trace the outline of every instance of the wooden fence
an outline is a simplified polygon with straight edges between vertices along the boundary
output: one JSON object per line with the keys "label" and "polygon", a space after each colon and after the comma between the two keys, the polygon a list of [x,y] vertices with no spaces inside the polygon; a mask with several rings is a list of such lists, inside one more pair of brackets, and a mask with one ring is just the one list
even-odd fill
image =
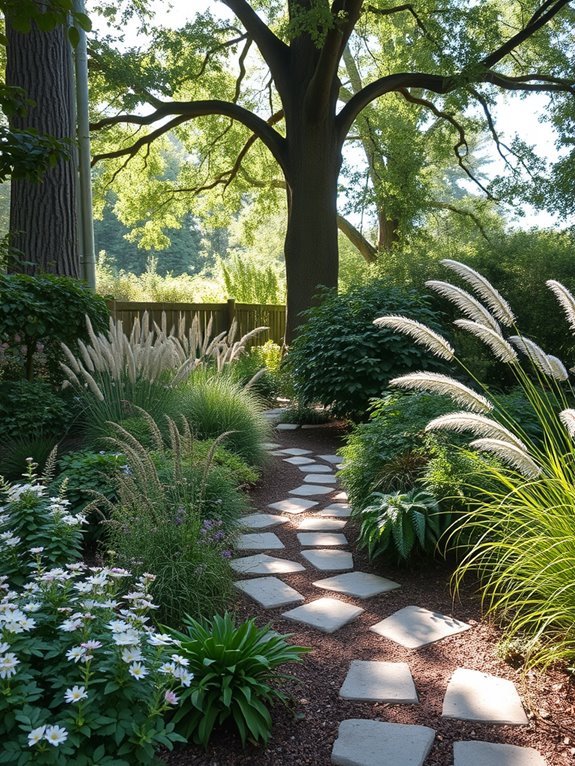
{"label": "wooden fence", "polygon": [[281,345],[284,340],[286,324],[285,305],[264,305],[237,303],[233,298],[224,303],[197,303],[129,302],[111,300],[107,301],[112,317],[123,322],[124,331],[129,335],[135,318],[147,312],[151,320],[160,325],[162,320],[162,313],[166,315],[168,329],[172,327],[177,328],[180,317],[184,316],[188,328],[194,315],[198,314],[201,326],[205,327],[210,319],[213,318],[213,336],[230,329],[233,319],[237,320],[239,329],[236,340],[257,327],[266,326],[268,330],[259,334],[249,345],[259,345],[270,339]]}

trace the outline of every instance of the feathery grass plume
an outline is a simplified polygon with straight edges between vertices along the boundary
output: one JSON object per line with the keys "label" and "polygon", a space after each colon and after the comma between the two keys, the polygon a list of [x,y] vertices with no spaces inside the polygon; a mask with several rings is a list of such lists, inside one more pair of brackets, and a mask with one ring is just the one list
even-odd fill
{"label": "feathery grass plume", "polygon": [[527,355],[535,367],[542,373],[547,376],[560,380],[567,380],[568,374],[562,363],[557,357],[553,357],[553,361],[543,350],[538,344],[528,338],[521,336],[510,336],[509,341],[520,351]]}
{"label": "feathery grass plume", "polygon": [[436,280],[427,280],[425,285],[457,306],[467,317],[476,322],[490,327],[496,332],[501,334],[501,330],[497,321],[483,305],[472,296],[464,290],[449,283]]}
{"label": "feathery grass plume", "polygon": [[488,438],[482,438],[470,442],[470,446],[479,451],[486,451],[494,455],[510,465],[526,477],[531,478],[539,476],[542,472],[541,468],[531,457],[526,451],[504,440]]}
{"label": "feathery grass plume", "polygon": [[496,421],[479,414],[462,411],[447,414],[431,420],[426,427],[425,431],[438,430],[448,430],[460,433],[468,431],[479,437],[502,440],[522,451],[527,451],[527,447],[515,434]]}
{"label": "feathery grass plume", "polygon": [[575,440],[575,409],[565,409],[559,413],[559,417],[561,421],[567,430],[571,439]]}
{"label": "feathery grass plume", "polygon": [[508,303],[490,283],[487,279],[470,267],[457,261],[450,259],[442,259],[440,263],[454,271],[463,279],[469,283],[476,292],[485,302],[497,318],[506,326],[512,326],[515,321],[515,317]]}
{"label": "feathery grass plume", "polygon": [[379,327],[384,327],[404,333],[439,357],[449,361],[454,358],[454,350],[448,342],[448,341],[425,325],[415,320],[409,319],[405,317],[396,315],[389,315],[374,320],[373,324]]}
{"label": "feathery grass plume", "polygon": [[490,412],[493,408],[493,404],[486,398],[460,382],[448,376],[436,373],[425,372],[412,373],[390,380],[390,385],[413,390],[425,390],[450,397],[457,403],[467,407],[474,412]]}
{"label": "feathery grass plume", "polygon": [[547,280],[546,284],[554,294],[562,308],[564,312],[571,329],[575,331],[575,299],[569,290],[559,282],[555,280]]}
{"label": "feathery grass plume", "polygon": [[499,334],[486,326],[470,320],[459,319],[454,321],[455,325],[469,332],[477,337],[485,343],[491,350],[497,359],[505,363],[517,362],[518,358],[517,354],[511,345]]}

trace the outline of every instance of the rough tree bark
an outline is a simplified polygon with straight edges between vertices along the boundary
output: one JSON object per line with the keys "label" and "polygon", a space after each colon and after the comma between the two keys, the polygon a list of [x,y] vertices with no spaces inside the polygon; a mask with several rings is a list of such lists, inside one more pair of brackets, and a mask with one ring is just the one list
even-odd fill
{"label": "rough tree bark", "polygon": [[44,176],[40,182],[13,179],[11,186],[10,227],[11,246],[20,253],[19,261],[12,266],[13,270],[30,274],[49,273],[80,278],[80,268],[77,242],[76,207],[76,171],[74,157],[74,127],[71,76],[71,48],[65,27],[59,26],[47,32],[40,31],[34,23],[30,32],[24,34],[15,31],[7,21],[7,55],[6,84],[23,88],[32,103],[25,115],[11,117],[10,127],[17,130],[33,129],[39,133],[70,141],[71,160],[61,159]]}

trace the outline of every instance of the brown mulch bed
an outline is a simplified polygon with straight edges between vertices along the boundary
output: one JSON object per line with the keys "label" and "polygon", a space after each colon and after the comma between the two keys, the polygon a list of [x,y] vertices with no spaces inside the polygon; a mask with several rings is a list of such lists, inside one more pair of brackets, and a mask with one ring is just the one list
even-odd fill
{"label": "brown mulch bed", "polygon": [[[314,588],[312,582],[331,573],[319,573],[301,558],[294,527],[306,514],[293,516],[293,522],[273,529],[287,547],[272,554],[304,562],[307,571],[281,577],[308,599],[330,594],[366,609],[356,620],[330,636],[285,620],[279,615],[286,609],[264,610],[247,597],[239,596],[236,611],[239,619],[255,616],[260,624],[270,623],[275,630],[292,633],[291,643],[313,647],[302,663],[288,668],[302,683],[293,685],[294,702],[291,708],[276,707],[272,712],[274,727],[268,747],[249,747],[242,751],[239,739],[230,731],[215,736],[207,751],[190,745],[164,758],[170,766],[307,766],[328,766],[339,723],[346,718],[365,718],[398,723],[427,725],[436,731],[435,743],[423,766],[452,766],[454,740],[478,740],[536,748],[546,759],[548,766],[564,766],[575,763],[575,679],[560,670],[525,673],[508,665],[497,656],[501,633],[493,624],[483,620],[475,586],[467,585],[454,600],[449,585],[451,570],[446,563],[428,564],[414,571],[372,567],[362,553],[354,551],[355,570],[379,573],[402,584],[401,588],[363,602]],[[449,678],[458,666],[510,678],[517,686],[529,718],[528,727],[479,724],[441,718],[442,703]],[[408,662],[420,700],[419,705],[398,705],[352,702],[339,699],[338,692],[353,659]],[[369,631],[370,626],[410,603],[444,613],[471,624],[473,629],[417,650],[408,650]],[[288,498],[288,491],[300,483],[304,475],[298,468],[272,456],[261,483],[252,493],[253,508],[268,512],[267,504]],[[280,432],[275,440],[285,447],[303,447],[317,454],[333,453],[341,443],[342,432],[337,423],[320,429]],[[344,531],[350,542],[354,539],[354,526],[350,521]]]}

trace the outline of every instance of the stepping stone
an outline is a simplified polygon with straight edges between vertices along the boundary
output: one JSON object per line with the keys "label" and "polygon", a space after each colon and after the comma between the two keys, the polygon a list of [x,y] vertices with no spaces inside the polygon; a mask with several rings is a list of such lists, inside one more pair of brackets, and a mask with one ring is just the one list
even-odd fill
{"label": "stepping stone", "polygon": [[305,466],[300,464],[299,468],[302,472],[311,473],[316,473],[329,474],[333,475],[332,471],[332,467],[320,464],[312,464]]}
{"label": "stepping stone", "polygon": [[300,522],[297,527],[298,530],[309,531],[331,531],[340,530],[345,527],[347,522],[343,520],[324,518],[318,518],[313,516],[305,519]]}
{"label": "stepping stone", "polygon": [[537,751],[532,748],[503,744],[496,744],[478,741],[454,742],[454,766],[546,766],[546,761]]}
{"label": "stepping stone", "polygon": [[238,581],[234,583],[235,587],[247,594],[263,607],[268,609],[273,608],[282,607],[295,602],[301,602],[305,601],[305,597],[276,577],[264,577],[254,579]]}
{"label": "stepping stone", "polygon": [[254,513],[243,517],[240,520],[240,526],[249,529],[261,529],[275,526],[286,523],[290,520],[280,515],[258,513]]}
{"label": "stepping stone", "polygon": [[351,506],[347,503],[335,503],[328,506],[314,515],[321,516],[330,516],[342,518],[349,518],[351,515]]}
{"label": "stepping stone", "polygon": [[284,461],[290,464],[299,466],[304,465],[308,465],[314,463],[314,459],[298,456],[294,456],[286,459]]}
{"label": "stepping stone", "polygon": [[371,627],[370,630],[403,646],[410,649],[418,648],[466,630],[472,627],[451,617],[416,606],[407,606]]}
{"label": "stepping stone", "polygon": [[301,551],[301,555],[317,569],[321,571],[340,571],[353,569],[353,557],[351,553],[339,550],[328,550],[316,549],[312,550]]}
{"label": "stepping stone", "polygon": [[270,453],[271,455],[276,456],[280,456],[285,457],[285,451],[282,449],[278,449]]}
{"label": "stepping stone", "polygon": [[335,591],[350,596],[362,599],[366,599],[395,589],[401,587],[399,584],[391,580],[373,574],[361,572],[352,572],[344,574],[338,575],[313,582],[314,587]]}
{"label": "stepping stone", "polygon": [[278,430],[295,430],[299,428],[299,424],[283,423],[279,423],[274,427]]}
{"label": "stepping stone", "polygon": [[272,408],[264,411],[264,416],[268,417],[273,416],[277,416],[282,415],[286,412],[285,408],[279,407],[275,407],[277,408]]}
{"label": "stepping stone", "polygon": [[302,449],[298,448],[289,448],[282,450],[287,454],[293,456],[300,456],[312,454],[311,450]]}
{"label": "stepping stone", "polygon": [[396,663],[390,662],[353,660],[351,664],[348,673],[340,690],[339,695],[342,699],[372,702],[402,703],[409,704],[418,703],[418,698],[414,683],[407,663]]}
{"label": "stepping stone", "polygon": [[303,498],[294,497],[271,504],[268,507],[272,509],[291,514],[300,514],[318,505],[318,501],[314,501]]}
{"label": "stepping stone", "polygon": [[275,450],[280,449],[281,445],[278,443],[267,442],[263,442],[261,445],[263,449],[268,450]]}
{"label": "stepping stone", "polygon": [[333,474],[310,474],[303,477],[303,481],[308,483],[325,484],[337,484],[338,480]]}
{"label": "stepping stone", "polygon": [[275,533],[267,532],[261,533],[249,533],[240,535],[235,545],[236,550],[255,550],[284,549],[284,545]]}
{"label": "stepping stone", "polygon": [[310,532],[297,534],[297,539],[302,546],[339,546],[348,544],[348,541],[344,534],[318,532]]}
{"label": "stepping stone", "polygon": [[333,500],[336,502],[340,502],[347,503],[348,499],[348,495],[346,491],[341,491],[339,492],[333,496]]}
{"label": "stepping stone", "polygon": [[303,605],[282,614],[284,618],[310,626],[326,633],[332,633],[339,629],[359,616],[365,610],[334,598],[325,597]]}
{"label": "stepping stone", "polygon": [[332,455],[318,455],[318,459],[320,459],[333,464],[338,465],[342,463],[343,463],[343,458],[337,455],[330,454]]}
{"label": "stepping stone", "polygon": [[254,554],[256,555],[233,559],[229,562],[233,570],[240,574],[260,575],[261,574],[285,574],[303,571],[306,569],[300,563],[263,554]]}
{"label": "stepping stone", "polygon": [[333,492],[333,488],[315,484],[305,484],[298,487],[294,489],[289,491],[289,494],[293,494],[303,496],[311,496],[318,495],[329,494]]}
{"label": "stepping stone", "polygon": [[504,724],[519,725],[528,725],[528,720],[514,684],[509,680],[483,673],[479,671],[458,668],[453,674],[448,684],[443,705],[442,716],[455,719]]}
{"label": "stepping stone", "polygon": [[383,766],[384,763],[395,766],[421,766],[431,749],[435,736],[435,731],[428,727],[416,725],[397,724],[371,720],[347,719],[340,724],[337,738],[332,748],[331,762],[336,766]]}

